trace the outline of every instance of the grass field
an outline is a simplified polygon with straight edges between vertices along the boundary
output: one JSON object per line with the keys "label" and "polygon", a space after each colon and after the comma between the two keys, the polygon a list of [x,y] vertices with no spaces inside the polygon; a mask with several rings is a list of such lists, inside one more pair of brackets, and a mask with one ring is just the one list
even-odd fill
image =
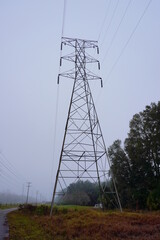
{"label": "grass field", "polygon": [[62,207],[55,210],[52,218],[47,215],[46,216],[20,211],[10,213],[8,217],[10,229],[10,240],[52,240],[50,239],[59,240],[121,240],[126,239],[133,240],[160,240],[160,213],[137,213],[127,212],[123,213],[115,212],[102,212],[102,211],[89,208],[76,208],[73,206],[66,208]]}
{"label": "grass field", "polygon": [[0,209],[3,209],[1,210],[6,209],[18,207],[18,204],[0,204]]}

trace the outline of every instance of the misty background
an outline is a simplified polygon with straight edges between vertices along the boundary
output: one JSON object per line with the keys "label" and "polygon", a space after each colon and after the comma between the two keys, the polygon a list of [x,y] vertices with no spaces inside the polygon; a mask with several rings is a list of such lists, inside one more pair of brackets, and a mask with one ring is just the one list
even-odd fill
{"label": "misty background", "polygon": [[[20,195],[27,195],[27,182],[32,182],[29,195],[35,198],[38,190],[39,199],[47,201],[51,199],[56,172],[58,164],[73,82],[68,79],[61,79],[57,86],[57,77],[59,70],[60,47],[62,27],[64,0],[30,0],[26,1],[14,0],[0,0],[0,118],[0,193],[14,193]],[[91,67],[92,71],[102,77],[104,86],[102,89],[99,81],[90,83],[107,149],[116,139],[125,140],[129,129],[129,122],[134,114],[139,112],[152,102],[159,102],[160,76],[160,0],[151,1],[145,0],[117,0],[113,1],[107,0],[66,0],[66,6],[64,28],[64,37],[98,40],[100,54],[96,55],[93,49],[93,56],[99,59],[101,66],[101,70]],[[60,72],[64,72],[62,67]]]}

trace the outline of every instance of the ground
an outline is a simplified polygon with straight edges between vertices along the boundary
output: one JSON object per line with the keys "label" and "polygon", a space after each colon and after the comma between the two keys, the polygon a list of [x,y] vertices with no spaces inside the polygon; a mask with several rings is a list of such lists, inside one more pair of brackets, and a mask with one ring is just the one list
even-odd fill
{"label": "ground", "polygon": [[121,240],[125,239],[134,240],[160,240],[160,212],[135,213],[131,212],[126,212],[122,213],[118,212],[103,212],[100,210],[89,208],[82,208],[73,207],[69,208],[56,208],[53,213],[52,217],[45,215],[45,216],[40,213],[32,213],[21,211],[23,210],[10,213],[8,217],[10,229],[10,240],[37,240],[52,240],[50,239],[59,240]]}

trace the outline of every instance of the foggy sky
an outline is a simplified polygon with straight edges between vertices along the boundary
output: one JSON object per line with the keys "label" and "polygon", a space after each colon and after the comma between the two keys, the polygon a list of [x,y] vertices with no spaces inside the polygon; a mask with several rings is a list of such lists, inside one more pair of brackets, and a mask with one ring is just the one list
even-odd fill
{"label": "foggy sky", "polygon": [[[0,192],[5,191],[14,192],[20,194],[26,194],[26,181],[32,182],[31,195],[35,197],[37,191],[47,200],[51,198],[60,152],[73,82],[68,79],[62,79],[57,87],[57,76],[59,72],[60,44],[63,13],[63,0],[6,0],[0,0],[0,121]],[[111,46],[111,42],[129,0],[113,1],[109,4],[110,0],[68,0],[66,6],[66,13],[64,29],[64,36],[69,37],[96,40],[100,37],[98,42],[100,49],[100,53],[98,57],[93,50],[93,56],[101,61],[101,70],[94,72],[103,78],[104,86],[101,90],[99,82],[90,83],[105,141],[108,148],[116,139],[125,139],[129,130],[129,122],[134,114],[139,112],[152,102],[159,102],[160,76],[160,0],[153,0],[150,6],[118,61],[116,61],[141,16],[148,1],[144,0],[133,0],[130,5],[114,40]],[[56,99],[59,90],[57,122],[55,139]],[[112,18],[116,4],[118,4],[114,17]],[[108,55],[103,59],[108,49]],[[112,66],[116,65],[111,73]]]}

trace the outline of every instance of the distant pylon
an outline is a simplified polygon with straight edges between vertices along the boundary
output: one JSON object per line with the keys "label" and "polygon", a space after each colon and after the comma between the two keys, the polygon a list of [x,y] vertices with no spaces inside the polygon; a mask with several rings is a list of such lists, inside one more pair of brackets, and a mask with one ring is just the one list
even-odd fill
{"label": "distant pylon", "polygon": [[81,180],[88,180],[92,182],[98,183],[102,204],[106,189],[106,185],[112,178],[112,189],[109,193],[107,188],[108,194],[112,193],[114,196],[113,198],[117,207],[121,210],[121,206],[115,182],[110,170],[110,162],[108,158],[105,144],[92,96],[88,80],[89,81],[96,80],[101,80],[101,88],[102,86],[102,79],[87,69],[87,66],[92,63],[97,63],[100,69],[100,65],[99,61],[89,55],[86,50],[96,49],[99,54],[99,50],[96,41],[92,41],[72,38],[62,38],[61,51],[64,44],[74,49],[74,52],[60,58],[60,65],[62,65],[62,60],[66,60],[72,62],[74,65],[72,69],[58,75],[58,85],[59,83],[60,77],[65,77],[74,80],[73,88],[69,107],[64,136],[60,157],[53,193],[51,209],[51,215],[56,196],[61,195],[65,196],[67,187],[72,183]]}

